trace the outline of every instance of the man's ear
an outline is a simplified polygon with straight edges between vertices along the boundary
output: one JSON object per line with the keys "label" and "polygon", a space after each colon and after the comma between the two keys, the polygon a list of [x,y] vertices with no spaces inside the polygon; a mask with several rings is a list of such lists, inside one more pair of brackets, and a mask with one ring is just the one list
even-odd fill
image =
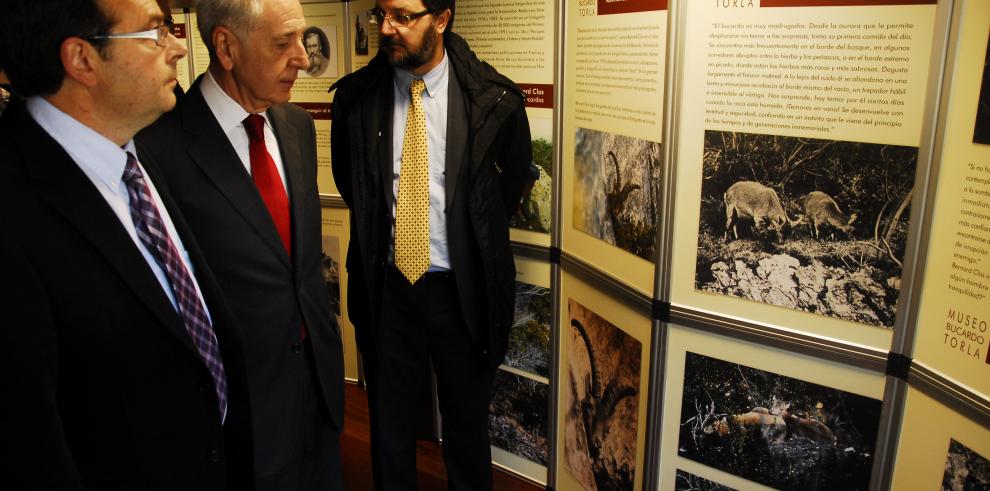
{"label": "man's ear", "polygon": [[451,10],[448,8],[436,15],[437,19],[437,31],[439,34],[443,34],[447,28],[447,25],[450,19],[451,14]]}
{"label": "man's ear", "polygon": [[92,87],[96,85],[98,77],[98,66],[105,61],[101,56],[97,48],[82,38],[76,37],[68,37],[61,43],[59,53],[62,64],[66,73],[66,77],[70,78],[87,87]]}
{"label": "man's ear", "polygon": [[215,55],[221,66],[226,71],[230,71],[233,69],[235,60],[241,47],[240,41],[231,29],[223,26],[219,26],[214,29],[212,37],[215,50]]}

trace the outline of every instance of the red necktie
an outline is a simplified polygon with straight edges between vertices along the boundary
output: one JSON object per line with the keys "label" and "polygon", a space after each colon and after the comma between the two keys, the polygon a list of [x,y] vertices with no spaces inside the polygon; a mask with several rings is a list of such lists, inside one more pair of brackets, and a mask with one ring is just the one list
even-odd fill
{"label": "red necktie", "polygon": [[257,114],[251,114],[243,122],[249,138],[249,147],[252,178],[272,218],[287,253],[291,258],[292,253],[291,240],[291,225],[288,199],[280,176],[273,160],[266,147],[264,136],[265,119]]}

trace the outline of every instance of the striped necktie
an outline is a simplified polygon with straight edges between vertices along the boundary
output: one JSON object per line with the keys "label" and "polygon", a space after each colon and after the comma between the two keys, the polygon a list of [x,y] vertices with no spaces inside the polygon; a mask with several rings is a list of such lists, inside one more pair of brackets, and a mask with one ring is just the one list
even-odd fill
{"label": "striped necktie", "polygon": [[227,406],[227,386],[225,372],[219,350],[219,346],[203,304],[192,277],[173,242],[167,232],[158,209],[155,205],[149,188],[133,154],[127,152],[127,161],[123,175],[123,180],[128,190],[130,213],[140,241],[155,258],[159,265],[165,272],[174,294],[176,300],[178,312],[193,343],[212,376],[219,404],[221,419],[225,418]]}

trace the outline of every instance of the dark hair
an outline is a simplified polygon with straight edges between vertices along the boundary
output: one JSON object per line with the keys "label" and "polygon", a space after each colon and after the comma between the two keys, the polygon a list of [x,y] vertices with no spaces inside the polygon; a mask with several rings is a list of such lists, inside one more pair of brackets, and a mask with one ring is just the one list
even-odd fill
{"label": "dark hair", "polygon": [[[3,0],[3,13],[0,17],[0,57],[6,75],[20,96],[49,95],[56,93],[61,87],[65,77],[65,72],[60,55],[61,44],[65,39],[75,36],[83,38],[109,34],[114,22],[108,13],[103,11],[98,4],[98,0]],[[100,52],[101,56],[105,55],[106,40],[89,40]]]}
{"label": "dark hair", "polygon": [[445,32],[449,32],[452,30],[454,22],[455,4],[455,0],[423,0],[424,6],[436,15],[446,9],[450,9],[451,13]]}

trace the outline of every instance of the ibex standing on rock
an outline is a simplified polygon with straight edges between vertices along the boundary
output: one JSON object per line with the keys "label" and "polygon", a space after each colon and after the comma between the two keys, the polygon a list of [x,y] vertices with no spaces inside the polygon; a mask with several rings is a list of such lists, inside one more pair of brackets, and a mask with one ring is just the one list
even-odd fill
{"label": "ibex standing on rock", "polygon": [[628,183],[622,185],[621,171],[616,156],[612,151],[608,151],[602,159],[611,161],[615,169],[615,180],[610,189],[605,181],[603,185],[606,198],[606,208],[607,216],[611,223],[614,237],[617,245],[621,246],[630,242],[627,239],[630,234],[629,225],[622,220],[621,216],[625,207],[625,203],[632,192],[641,188],[640,184]]}
{"label": "ibex standing on rock", "polygon": [[[820,239],[820,226],[826,224],[848,236],[851,236],[852,226],[858,215],[854,213],[848,216],[842,213],[835,201],[826,193],[819,191],[814,191],[802,198],[801,203],[804,215],[812,232],[813,237]],[[832,236],[834,240],[834,231]]]}
{"label": "ibex standing on rock", "polygon": [[[637,395],[637,390],[626,377],[614,376],[608,383],[603,392],[597,364],[595,351],[588,333],[580,321],[572,318],[571,323],[578,331],[586,346],[590,365],[590,381],[586,379],[585,396],[579,403],[590,458],[593,462],[592,471],[599,486],[614,479],[608,472],[605,463],[604,446],[609,430],[609,423],[617,406],[624,398]],[[575,386],[573,394],[579,394]],[[572,378],[572,384],[578,383]]]}

